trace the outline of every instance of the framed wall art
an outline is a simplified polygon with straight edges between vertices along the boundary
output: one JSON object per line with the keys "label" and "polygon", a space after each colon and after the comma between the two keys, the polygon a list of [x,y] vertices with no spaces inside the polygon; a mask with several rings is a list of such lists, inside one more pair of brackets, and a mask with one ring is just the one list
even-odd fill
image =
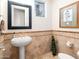
{"label": "framed wall art", "polygon": [[60,23],[59,23],[61,28],[79,28],[79,2],[74,2],[76,3],[73,3],[60,9],[60,16],[59,14],[60,19]]}
{"label": "framed wall art", "polygon": [[45,17],[45,4],[46,3],[42,2],[36,0],[35,3],[35,8],[36,16],[43,17]]}

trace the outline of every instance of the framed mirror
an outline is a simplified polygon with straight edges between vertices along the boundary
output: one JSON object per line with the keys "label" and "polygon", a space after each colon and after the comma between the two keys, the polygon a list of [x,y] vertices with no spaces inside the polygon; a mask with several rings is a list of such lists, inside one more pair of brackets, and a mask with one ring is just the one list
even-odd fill
{"label": "framed mirror", "polygon": [[31,29],[32,25],[32,20],[31,22],[32,18],[31,14],[32,14],[31,10],[32,10],[31,6],[27,5],[25,5],[18,3],[10,1],[8,1],[8,29]]}

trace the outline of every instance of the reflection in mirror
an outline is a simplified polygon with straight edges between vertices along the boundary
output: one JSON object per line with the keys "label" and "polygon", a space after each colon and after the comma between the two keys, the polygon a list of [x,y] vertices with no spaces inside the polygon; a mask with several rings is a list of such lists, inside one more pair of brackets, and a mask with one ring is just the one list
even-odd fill
{"label": "reflection in mirror", "polygon": [[18,9],[14,8],[14,12],[13,10],[14,14],[13,16],[15,16],[13,18],[15,19],[12,19],[12,26],[25,26],[25,11],[23,10]]}
{"label": "reflection in mirror", "polygon": [[25,5],[22,4],[9,1],[8,4],[8,29],[31,29],[31,6]]}

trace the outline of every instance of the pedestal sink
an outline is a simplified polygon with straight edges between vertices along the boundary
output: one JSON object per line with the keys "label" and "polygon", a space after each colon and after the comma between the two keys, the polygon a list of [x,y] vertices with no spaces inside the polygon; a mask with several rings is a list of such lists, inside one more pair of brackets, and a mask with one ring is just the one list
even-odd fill
{"label": "pedestal sink", "polygon": [[27,37],[20,37],[14,38],[11,40],[11,44],[16,47],[19,47],[19,59],[25,59],[25,50],[24,46],[25,46],[31,43],[32,39],[30,36],[25,36]]}

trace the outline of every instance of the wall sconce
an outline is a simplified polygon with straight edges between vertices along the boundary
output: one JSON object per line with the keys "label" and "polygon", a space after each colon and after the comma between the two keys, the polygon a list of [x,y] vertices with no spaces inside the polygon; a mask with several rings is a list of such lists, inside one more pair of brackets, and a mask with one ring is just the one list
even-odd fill
{"label": "wall sconce", "polygon": [[5,30],[4,23],[5,25],[5,21],[2,19],[6,19],[2,16],[4,15],[0,15],[0,32],[1,32]]}

